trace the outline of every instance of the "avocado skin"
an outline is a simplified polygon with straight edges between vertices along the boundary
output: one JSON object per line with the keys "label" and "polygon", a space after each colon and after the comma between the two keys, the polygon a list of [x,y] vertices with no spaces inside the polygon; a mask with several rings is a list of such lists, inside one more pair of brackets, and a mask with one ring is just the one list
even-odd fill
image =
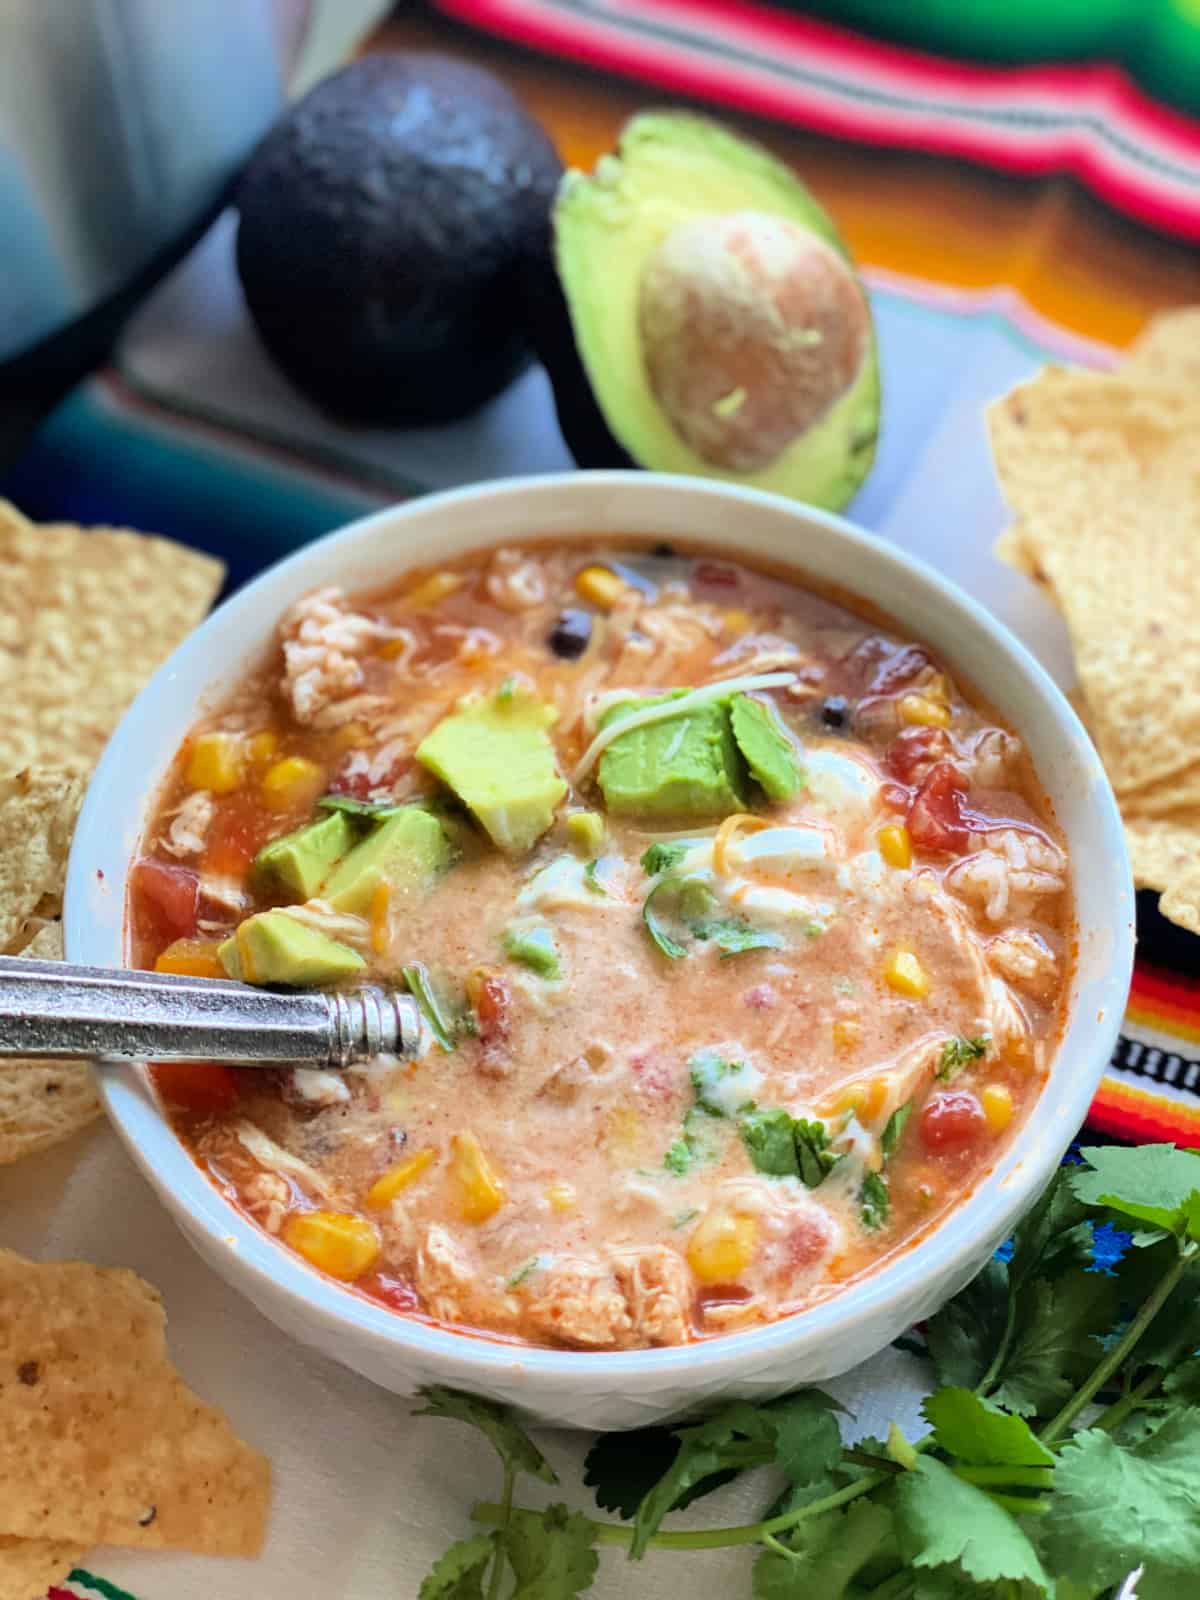
{"label": "avocado skin", "polygon": [[375,53],[322,81],[274,126],[256,150],[238,186],[237,264],[246,300],[263,343],[294,384],[336,417],[370,423],[435,423],[465,416],[503,389],[530,359],[517,286],[523,262],[547,249],[550,209],[563,167],[547,135],[499,81],[482,70],[435,53]]}
{"label": "avocado skin", "polygon": [[576,344],[569,309],[555,264],[553,220],[544,232],[542,250],[529,252],[520,278],[526,320],[535,353],[550,379],[559,428],[567,447],[578,467],[592,469],[627,469],[641,466],[613,436],[595,399],[588,376]]}

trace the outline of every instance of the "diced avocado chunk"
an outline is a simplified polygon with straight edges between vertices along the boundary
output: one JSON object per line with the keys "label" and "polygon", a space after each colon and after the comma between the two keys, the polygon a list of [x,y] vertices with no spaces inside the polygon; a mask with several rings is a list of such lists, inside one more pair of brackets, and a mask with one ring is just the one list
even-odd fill
{"label": "diced avocado chunk", "polygon": [[309,824],[269,842],[257,854],[254,864],[256,873],[289,891],[299,900],[308,900],[316,895],[335,865],[353,846],[356,834],[349,817],[341,811],[334,811]]}
{"label": "diced avocado chunk", "polygon": [[360,972],[365,966],[364,958],[348,946],[312,928],[280,909],[255,914],[241,923],[233,936],[220,945],[217,955],[230,975],[250,984],[314,987],[337,982]]}
{"label": "diced avocado chunk", "polygon": [[594,857],[600,853],[604,845],[606,832],[604,820],[600,814],[593,811],[581,810],[568,813],[566,820],[567,833],[572,846],[581,856]]}
{"label": "diced avocado chunk", "polygon": [[731,701],[730,716],[734,737],[751,773],[771,800],[784,801],[794,796],[802,786],[803,778],[797,763],[794,749],[773,707],[745,694],[736,694]]}
{"label": "diced avocado chunk", "polygon": [[561,977],[561,963],[551,929],[546,924],[514,924],[505,933],[501,941],[504,952],[509,958],[526,966],[541,976],[551,980]]}
{"label": "diced avocado chunk", "polygon": [[546,730],[557,718],[557,710],[518,688],[460,708],[442,720],[416,750],[417,759],[447,785],[471,811],[500,850],[513,854],[526,851],[551,827],[557,807],[566,794],[566,785],[556,769],[554,749]]}
{"label": "diced avocado chunk", "polygon": [[336,910],[364,915],[370,912],[378,885],[386,883],[393,898],[427,890],[439,874],[452,864],[456,853],[440,820],[422,807],[414,805],[401,808],[376,827],[374,831],[347,854],[324,884],[322,895]]}
{"label": "diced avocado chunk", "polygon": [[[602,752],[597,777],[610,813],[701,820],[745,810],[744,766],[732,733],[727,706],[714,701],[671,718],[638,727],[617,738]],[[622,702],[609,709],[599,722],[602,728],[643,708],[658,705],[667,697]]]}

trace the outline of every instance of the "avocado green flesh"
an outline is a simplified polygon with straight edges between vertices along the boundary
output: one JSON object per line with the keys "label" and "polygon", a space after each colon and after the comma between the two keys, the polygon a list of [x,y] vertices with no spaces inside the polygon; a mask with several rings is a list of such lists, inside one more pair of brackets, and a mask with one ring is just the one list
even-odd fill
{"label": "avocado green flesh", "polygon": [[381,884],[386,884],[393,899],[427,889],[454,860],[455,852],[439,820],[421,806],[403,807],[381,823],[341,861],[325,884],[321,895],[338,911],[369,915],[375,893]]}
{"label": "avocado green flesh", "polygon": [[340,981],[361,971],[366,962],[355,950],[311,928],[279,909],[253,915],[240,924],[234,935],[219,946],[218,955],[228,974],[242,981],[261,986],[313,987]]}
{"label": "avocado green flesh", "polygon": [[[598,780],[608,810],[615,814],[700,820],[720,817],[746,808],[743,764],[732,734],[727,706],[716,701],[673,718],[638,727],[613,740],[599,757]],[[662,704],[663,697],[625,702],[611,708],[601,719],[601,728],[642,708]]]}
{"label": "avocado green flesh", "polygon": [[734,738],[753,776],[771,801],[784,801],[793,797],[803,784],[791,743],[771,707],[742,693],[733,697],[730,707],[730,716]]}
{"label": "avocado green flesh", "polygon": [[357,835],[350,820],[343,812],[333,812],[288,834],[271,841],[259,851],[254,864],[256,873],[275,882],[302,901],[315,897],[336,863],[351,849]]}
{"label": "avocado green flesh", "polygon": [[611,434],[634,461],[649,469],[706,476],[777,492],[836,510],[844,506],[864,479],[874,457],[880,402],[877,352],[873,331],[858,376],[822,417],[765,466],[744,472],[722,468],[696,454],[674,429],[648,383],[639,332],[639,291],[646,262],[676,225],[701,215],[760,210],[806,228],[848,260],[848,253],[829,217],[794,174],[765,150],[706,119],[685,113],[650,113],[635,117],[625,128],[617,154],[602,157],[593,176],[571,171],[564,178],[555,207],[555,262],[569,311],[573,337],[596,403]]}
{"label": "avocado green flesh", "polygon": [[511,694],[464,706],[441,721],[417,749],[417,759],[447,785],[468,807],[498,847],[509,854],[527,850],[548,830],[567,789],[557,770],[554,749],[546,731],[557,715],[553,708],[527,694]]}

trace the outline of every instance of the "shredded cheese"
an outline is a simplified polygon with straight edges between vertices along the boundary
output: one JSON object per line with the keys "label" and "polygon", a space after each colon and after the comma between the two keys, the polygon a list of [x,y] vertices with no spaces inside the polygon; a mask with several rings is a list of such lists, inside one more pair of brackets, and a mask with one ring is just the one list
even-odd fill
{"label": "shredded cheese", "polygon": [[707,684],[684,695],[643,709],[611,723],[596,734],[571,775],[571,781],[577,785],[588,774],[608,745],[623,734],[639,728],[684,715],[693,710],[737,693],[785,686],[797,680],[795,672],[779,671],[732,678]]}

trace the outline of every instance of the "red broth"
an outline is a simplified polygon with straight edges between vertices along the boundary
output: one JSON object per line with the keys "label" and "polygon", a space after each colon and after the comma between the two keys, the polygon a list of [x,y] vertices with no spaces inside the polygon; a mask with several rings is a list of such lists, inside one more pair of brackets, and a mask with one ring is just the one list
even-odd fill
{"label": "red broth", "polygon": [[[508,1339],[587,1350],[679,1344],[798,1312],[909,1247],[967,1195],[1028,1118],[1054,1053],[1075,954],[1070,875],[1063,841],[1022,744],[928,650],[783,574],[642,545],[596,551],[541,543],[480,553],[362,597],[327,589],[291,608],[266,661],[182,742],[130,883],[133,957],[159,969],[299,982],[276,948],[282,914],[287,950],[342,951],[336,982],[416,983],[433,1018],[418,1061],[381,1060],[348,1074],[159,1068],[160,1093],[195,1159],[251,1218],[317,1267],[397,1312]],[[388,808],[441,854],[346,879],[343,863],[389,825]],[[330,819],[340,852],[288,881],[257,853],[285,834]],[[432,751],[444,742],[463,771],[435,775]],[[608,748],[580,766],[598,734]]]}

